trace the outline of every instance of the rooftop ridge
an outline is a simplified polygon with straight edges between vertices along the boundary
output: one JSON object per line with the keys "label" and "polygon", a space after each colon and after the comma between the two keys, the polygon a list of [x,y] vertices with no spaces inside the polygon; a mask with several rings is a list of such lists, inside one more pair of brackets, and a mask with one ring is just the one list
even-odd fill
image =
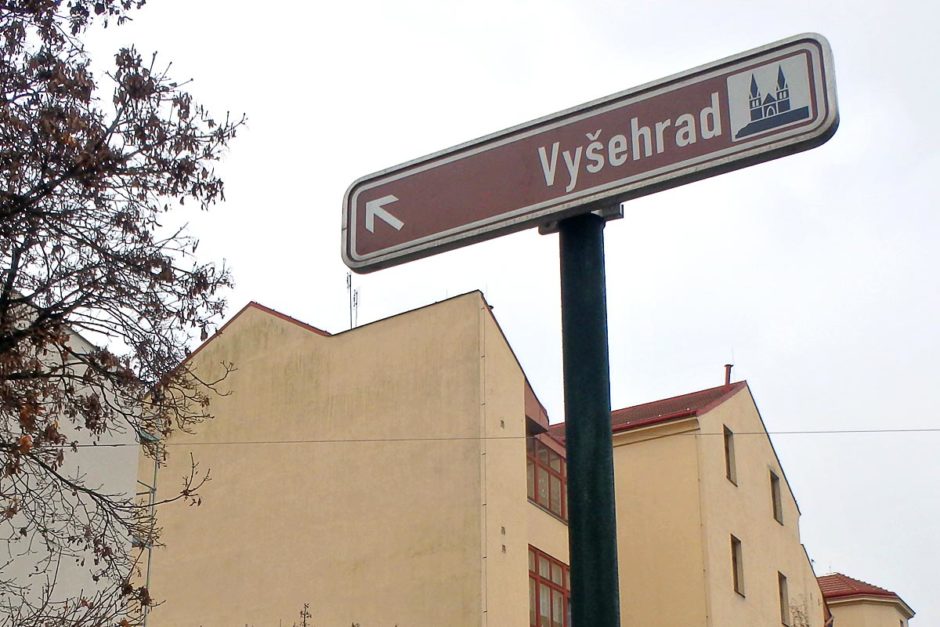
{"label": "rooftop ridge", "polygon": [[[649,426],[676,419],[697,416],[707,412],[724,402],[738,391],[747,387],[747,382],[744,380],[736,382],[696,391],[614,410],[611,413],[611,428],[615,431],[623,431],[644,426]],[[551,425],[550,432],[554,437],[564,440],[565,422]]]}
{"label": "rooftop ridge", "polygon": [[291,316],[255,301],[251,300],[242,311],[249,307],[253,307],[289,322],[291,322],[301,327],[325,337],[330,337],[332,334]]}
{"label": "rooftop ridge", "polygon": [[838,598],[858,595],[901,598],[894,592],[859,579],[854,578],[837,572],[818,577],[821,589],[825,598]]}
{"label": "rooftop ridge", "polygon": [[710,402],[693,409],[691,405],[687,407],[674,408],[669,411],[663,411],[658,415],[669,415],[675,413],[692,411],[704,413],[723,401],[728,396],[746,385],[746,381],[741,380],[727,385],[722,385],[704,389],[618,409],[611,411],[612,417],[634,411],[638,411],[643,408],[655,406],[667,407],[683,399],[689,399],[717,392],[722,392]]}
{"label": "rooftop ridge", "polygon": [[897,593],[864,581],[850,577],[841,573],[831,573],[817,578],[822,593],[825,600],[834,606],[841,603],[850,603],[854,600],[893,603],[899,611],[909,619],[914,617],[915,612]]}
{"label": "rooftop ridge", "polygon": [[649,406],[660,404],[672,401],[676,401],[683,398],[690,397],[708,392],[716,391],[720,389],[731,389],[741,385],[745,381],[739,381],[727,386],[723,384],[715,387],[702,389],[673,396],[637,404],[623,408],[612,410],[612,414],[629,410],[634,410]]}

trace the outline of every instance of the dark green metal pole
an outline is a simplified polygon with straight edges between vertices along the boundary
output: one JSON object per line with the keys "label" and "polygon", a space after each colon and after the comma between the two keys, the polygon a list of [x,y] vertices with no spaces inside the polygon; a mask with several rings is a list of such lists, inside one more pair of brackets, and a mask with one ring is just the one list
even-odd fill
{"label": "dark green metal pole", "polygon": [[594,214],[586,214],[562,220],[559,224],[565,407],[568,486],[569,539],[572,616],[572,627],[620,627],[620,616],[613,472],[609,371],[603,231],[605,220]]}

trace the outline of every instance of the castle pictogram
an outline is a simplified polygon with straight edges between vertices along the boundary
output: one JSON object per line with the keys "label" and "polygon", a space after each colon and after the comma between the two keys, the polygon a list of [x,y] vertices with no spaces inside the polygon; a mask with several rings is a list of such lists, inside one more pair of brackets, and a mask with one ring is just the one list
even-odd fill
{"label": "castle pictogram", "polygon": [[810,114],[808,106],[791,109],[790,91],[782,66],[778,66],[775,94],[767,93],[762,99],[760,89],[755,76],[751,75],[749,95],[750,122],[736,133],[735,138],[737,139],[790,123],[808,118]]}

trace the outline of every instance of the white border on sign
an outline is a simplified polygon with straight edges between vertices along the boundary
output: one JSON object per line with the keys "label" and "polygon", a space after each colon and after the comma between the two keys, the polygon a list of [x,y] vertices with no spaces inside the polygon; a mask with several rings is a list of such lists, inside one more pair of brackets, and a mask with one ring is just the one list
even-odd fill
{"label": "white border on sign", "polygon": [[[831,51],[825,38],[818,34],[808,33],[783,40],[538,119],[357,179],[347,190],[344,199],[342,255],[347,266],[357,271],[370,271],[439,252],[564,216],[567,209],[590,206],[648,188],[650,193],[688,179],[705,178],[712,169],[717,174],[734,168],[734,163],[745,162],[736,167],[745,167],[750,160],[765,160],[814,146],[813,140],[828,139],[838,121]],[[535,205],[531,205],[363,255],[356,254],[356,223],[359,196],[369,189],[542,133],[666,93],[758,63],[766,56],[791,56],[808,53],[813,73],[816,100],[813,104],[815,123],[760,136],[755,140],[598,186],[575,192]]]}

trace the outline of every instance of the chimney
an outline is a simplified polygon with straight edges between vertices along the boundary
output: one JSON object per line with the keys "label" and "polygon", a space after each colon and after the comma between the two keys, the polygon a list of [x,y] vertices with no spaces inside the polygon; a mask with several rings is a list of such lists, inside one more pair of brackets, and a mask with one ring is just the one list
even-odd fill
{"label": "chimney", "polygon": [[731,386],[731,371],[734,364],[724,364],[725,372],[725,379],[724,386]]}

